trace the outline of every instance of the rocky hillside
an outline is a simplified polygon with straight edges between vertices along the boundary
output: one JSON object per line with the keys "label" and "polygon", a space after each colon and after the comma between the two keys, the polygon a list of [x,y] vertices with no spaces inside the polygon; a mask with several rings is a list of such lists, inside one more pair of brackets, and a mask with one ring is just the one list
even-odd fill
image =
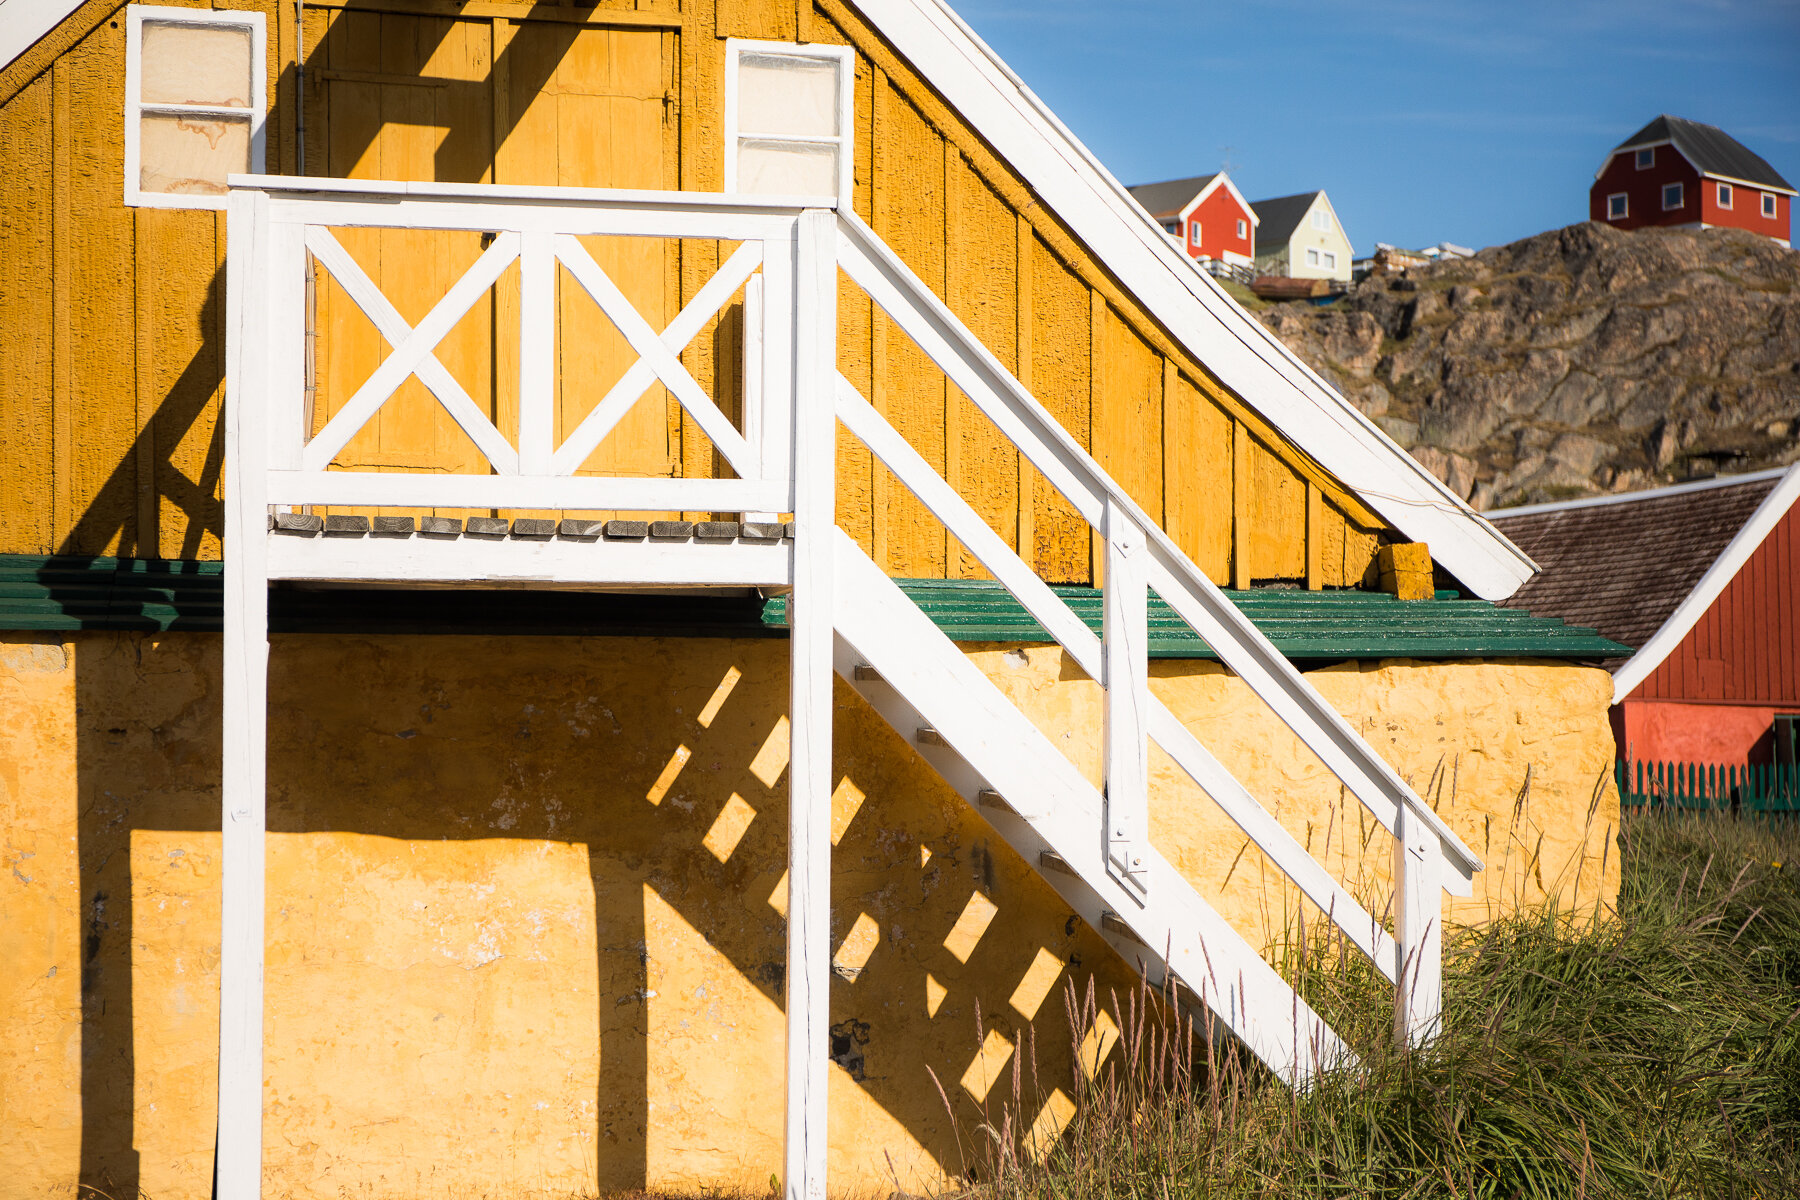
{"label": "rocky hillside", "polygon": [[1437,475],[1480,508],[1643,488],[1724,471],[1741,472],[1800,460],[1800,254],[1738,231],[1615,230],[1589,222],[1365,284],[1328,308],[1289,302],[1261,310],[1264,323]]}

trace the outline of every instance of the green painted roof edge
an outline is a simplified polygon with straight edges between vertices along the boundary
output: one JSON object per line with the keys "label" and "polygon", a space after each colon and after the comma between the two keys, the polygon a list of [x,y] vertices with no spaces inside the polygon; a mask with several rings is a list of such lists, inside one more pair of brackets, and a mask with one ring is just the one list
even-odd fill
{"label": "green painted roof edge", "polygon": [[[1630,655],[1631,649],[1565,622],[1442,592],[1432,601],[1404,602],[1382,592],[1258,589],[1226,592],[1286,656],[1303,659],[1456,658],[1553,658],[1597,660]],[[217,632],[222,628],[223,562],[0,554],[0,630],[58,632],[110,629]],[[1013,597],[992,581],[904,579],[897,581],[947,635],[957,642],[1049,642],[1048,636]],[[654,612],[627,612],[612,600],[588,613],[570,611],[584,602],[579,594],[556,593],[558,610],[547,619],[534,611],[532,622],[487,626],[496,632],[629,630],[635,636],[659,631]],[[1155,595],[1151,596],[1149,653],[1157,659],[1217,659],[1217,654]],[[706,636],[771,636],[785,626],[785,599],[776,596],[757,609],[737,601],[704,620]],[[1078,585],[1052,588],[1097,633],[1101,624],[1101,592]],[[392,619],[365,605],[349,604],[345,616],[391,629]],[[663,625],[676,634],[700,617],[692,604],[671,611]],[[294,621],[325,624],[327,605],[314,595]]]}

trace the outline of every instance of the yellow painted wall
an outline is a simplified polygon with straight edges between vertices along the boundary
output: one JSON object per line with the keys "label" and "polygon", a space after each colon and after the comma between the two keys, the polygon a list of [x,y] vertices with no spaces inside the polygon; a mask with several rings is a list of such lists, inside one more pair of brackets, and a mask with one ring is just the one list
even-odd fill
{"label": "yellow painted wall", "polygon": [[[461,17],[423,0],[330,0],[309,5],[302,30],[290,5],[264,0],[217,0],[220,5],[269,15],[269,170],[296,170],[296,56],[303,43],[307,65],[305,170],[314,174],[718,190],[722,185],[724,36],[851,43],[858,51],[855,207],[1219,583],[1302,580],[1314,586],[1358,585],[1385,529],[1375,515],[1256,416],[1253,397],[1233,397],[1142,308],[844,0],[604,0],[592,9],[487,2]],[[95,0],[0,75],[0,356],[0,435],[17,450],[0,463],[0,552],[112,553],[141,557],[219,557],[222,216],[122,205],[123,8]],[[845,294],[842,366],[913,443],[1050,580],[1092,580],[1090,536],[1067,506],[864,298]],[[891,574],[969,576],[981,569],[864,450],[845,438],[839,519]],[[710,476],[718,469],[707,441],[659,388],[588,464],[591,470]],[[516,351],[486,331],[505,327],[518,302],[509,276],[445,343],[444,360],[506,430],[515,418]],[[450,235],[356,235],[351,249],[415,320],[477,248]],[[342,460],[401,469],[464,461],[472,449],[413,382]],[[666,318],[717,269],[720,247],[698,242],[671,249],[595,247],[647,313]],[[323,340],[342,343],[319,371],[315,424],[330,414],[381,353],[379,340],[328,283],[317,296]],[[561,366],[565,431],[627,355],[596,315],[565,317]],[[739,390],[735,309],[694,341],[683,361],[730,410]]]}
{"label": "yellow painted wall", "polygon": [[[272,656],[265,1148],[271,1196],[518,1195],[708,1184],[762,1191],[779,1163],[786,651],[781,640],[277,637]],[[79,1182],[114,1196],[205,1197],[210,1185],[217,1031],[219,639],[201,635],[13,635],[0,648],[0,1147],[9,1197],[72,1197]],[[1070,1036],[1061,989],[1095,980],[1103,1006],[1133,975],[852,692],[838,689],[833,1011],[844,1064],[833,1069],[833,1187],[890,1193],[889,1152],[908,1191],[963,1163],[932,1072],[969,1133],[986,1093],[991,1116],[1010,1104],[1017,1061],[1025,1120],[1068,1112]],[[1617,894],[1604,672],[1560,664],[1387,664],[1311,675],[1491,864],[1460,920],[1553,892],[1584,906]],[[1386,857],[1349,853],[1341,830],[1365,828],[1286,735],[1252,713],[1241,686],[1208,664],[1162,663],[1152,685],[1330,865],[1379,893]],[[1233,828],[1157,764],[1156,841],[1249,937],[1261,937],[1287,902]],[[1092,772],[1097,723],[1089,684],[1067,681],[1054,649],[983,647],[973,657]]]}

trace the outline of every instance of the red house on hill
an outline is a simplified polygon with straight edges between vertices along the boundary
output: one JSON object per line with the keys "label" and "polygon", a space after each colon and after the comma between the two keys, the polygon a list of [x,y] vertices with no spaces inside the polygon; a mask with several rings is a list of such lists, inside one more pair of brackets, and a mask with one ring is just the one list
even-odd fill
{"label": "red house on hill", "polygon": [[1663,114],[1614,149],[1597,173],[1590,194],[1590,219],[1627,230],[1648,226],[1671,226],[1695,228],[1726,227],[1745,229],[1790,246],[1790,208],[1797,191],[1773,167],[1720,128]]}
{"label": "red house on hill", "polygon": [[1505,603],[1592,628],[1637,650],[1633,656],[1610,663],[1615,681],[1613,724],[1622,760],[1733,765],[1794,762],[1800,739],[1800,477],[1799,466],[1622,495],[1501,510],[1488,514],[1494,524],[1543,568]]}
{"label": "red house on hill", "polygon": [[1253,261],[1257,215],[1224,171],[1212,175],[1140,185],[1128,189],[1133,196],[1170,235],[1180,242],[1189,257],[1249,267]]}

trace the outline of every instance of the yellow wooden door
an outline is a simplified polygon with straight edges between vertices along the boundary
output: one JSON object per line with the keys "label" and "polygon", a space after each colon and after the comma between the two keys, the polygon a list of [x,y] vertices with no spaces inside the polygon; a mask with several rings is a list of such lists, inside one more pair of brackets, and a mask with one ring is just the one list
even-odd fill
{"label": "yellow wooden door", "polygon": [[[308,170],[336,177],[656,189],[668,186],[664,130],[668,35],[653,29],[612,29],[561,22],[428,17],[352,10],[315,11],[308,68]],[[424,318],[484,248],[481,234],[345,229],[334,234],[410,325]],[[511,441],[518,437],[518,268],[516,263],[440,344],[436,356]],[[418,379],[409,379],[334,461],[338,468],[483,472],[485,459]],[[566,271],[559,281],[557,355],[558,436],[566,436],[637,357]],[[313,429],[321,429],[391,349],[344,291],[322,272],[315,301],[318,341]],[[656,388],[588,460],[583,473],[670,475],[677,459],[667,397]],[[588,250],[655,328],[667,323],[673,255],[659,241],[587,238]]]}

